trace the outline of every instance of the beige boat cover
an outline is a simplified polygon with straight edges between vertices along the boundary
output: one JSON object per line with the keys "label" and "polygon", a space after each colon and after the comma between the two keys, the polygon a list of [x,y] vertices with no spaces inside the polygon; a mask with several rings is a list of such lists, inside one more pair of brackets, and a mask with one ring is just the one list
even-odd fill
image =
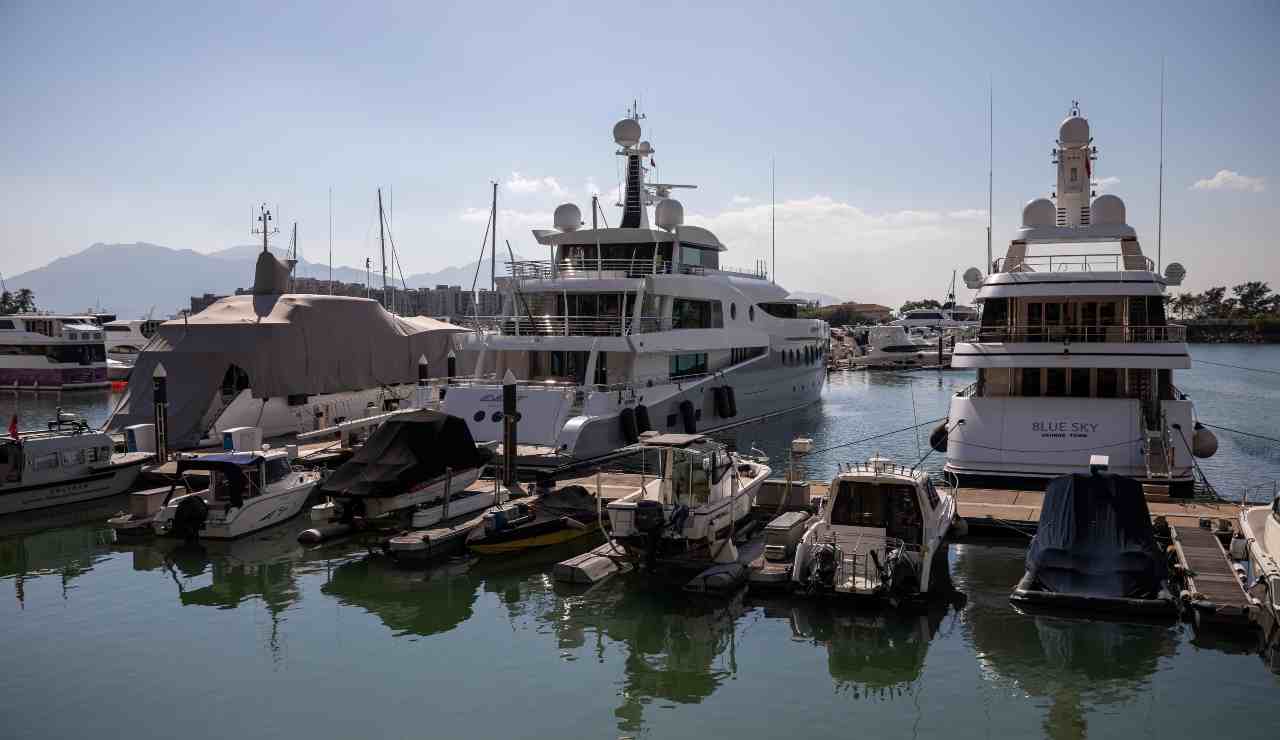
{"label": "beige boat cover", "polygon": [[221,299],[197,315],[163,323],[135,363],[126,394],[108,424],[110,430],[153,421],[152,376],[161,362],[167,377],[169,440],[174,449],[195,445],[210,421],[203,418],[217,397],[226,370],[233,364],[247,373],[252,396],[260,398],[323,394],[416,382],[420,357],[426,356],[432,376],[443,376],[453,335],[466,329],[426,317],[398,317],[388,312],[375,300],[342,296],[289,294],[281,295],[237,295]]}

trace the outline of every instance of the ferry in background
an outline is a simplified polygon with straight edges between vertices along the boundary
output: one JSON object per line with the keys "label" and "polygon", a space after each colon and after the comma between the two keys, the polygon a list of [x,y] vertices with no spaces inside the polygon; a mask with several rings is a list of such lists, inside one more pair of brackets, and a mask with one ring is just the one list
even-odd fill
{"label": "ferry in background", "polygon": [[1022,226],[1003,259],[994,260],[987,276],[972,267],[963,278],[983,307],[977,340],[956,342],[951,366],[977,369],[977,381],[953,397],[945,427],[934,431],[935,447],[946,450],[946,471],[968,477],[1045,478],[1088,471],[1090,454],[1108,455],[1112,472],[1167,486],[1174,492],[1187,495],[1194,488],[1194,458],[1212,456],[1218,443],[1210,431],[1197,424],[1191,400],[1173,382],[1173,371],[1191,367],[1184,327],[1166,322],[1165,288],[1180,284],[1186,270],[1174,262],[1161,275],[1152,260],[1143,255],[1134,229],[1127,224],[1124,201],[1112,194],[1093,197],[1093,163],[1097,157],[1088,122],[1074,105],[1068,118],[1062,122],[1053,161],[1057,166],[1056,202],[1040,197],[1023,208]]}
{"label": "ferry in background", "polygon": [[71,390],[105,388],[109,386],[103,328],[91,316],[46,314],[9,314],[0,316],[0,387],[49,390]]}
{"label": "ferry in background", "polygon": [[[733,269],[722,261],[727,247],[708,229],[683,224],[683,205],[671,197],[672,189],[694,187],[645,181],[654,148],[641,138],[641,117],[633,111],[614,126],[613,135],[626,170],[621,217],[615,227],[596,228],[597,207],[593,199],[591,229],[584,229],[580,210],[574,204],[559,205],[554,214],[555,229],[533,230],[534,239],[552,252],[549,261],[512,261],[503,315],[478,318],[460,348],[474,361],[476,380],[452,385],[443,404],[448,413],[467,420],[476,441],[498,440],[502,435],[501,380],[509,371],[520,384],[519,443],[535,447],[547,464],[597,457],[637,441],[643,431],[703,433],[803,407],[818,401],[824,382],[829,329],[824,321],[799,318],[804,303],[770,280],[763,269]],[[650,206],[656,228],[650,226]]]}

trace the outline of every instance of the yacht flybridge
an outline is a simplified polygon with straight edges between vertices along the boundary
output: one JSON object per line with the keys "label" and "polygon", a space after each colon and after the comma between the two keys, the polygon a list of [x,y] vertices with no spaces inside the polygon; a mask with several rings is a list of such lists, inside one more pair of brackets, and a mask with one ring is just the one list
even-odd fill
{"label": "yacht flybridge", "polygon": [[818,400],[823,383],[828,334],[826,322],[799,318],[800,302],[770,280],[763,269],[737,270],[722,263],[726,247],[707,229],[683,223],[683,204],[669,196],[673,189],[693,187],[645,181],[654,148],[641,138],[641,116],[633,113],[614,126],[613,134],[627,174],[618,225],[596,228],[597,208],[592,205],[592,229],[582,229],[582,212],[574,204],[559,205],[554,214],[555,229],[533,231],[536,242],[551,249],[550,261],[512,261],[502,316],[479,317],[461,348],[474,354],[476,379],[449,388],[444,410],[467,420],[476,441],[501,438],[501,394],[496,380],[510,370],[521,383],[519,442],[550,451],[549,460],[590,459],[635,442],[643,431],[701,433],[801,407]]}
{"label": "yacht flybridge", "polygon": [[1211,432],[1196,424],[1191,401],[1173,384],[1173,371],[1191,367],[1184,327],[1167,323],[1164,300],[1167,285],[1179,285],[1186,271],[1177,263],[1169,264],[1163,274],[1142,251],[1134,229],[1127,222],[1124,202],[1112,193],[1095,197],[1093,163],[1098,158],[1088,123],[1075,105],[1061,125],[1052,161],[1057,165],[1056,200],[1034,199],[1023,208],[1022,227],[1003,258],[993,261],[986,276],[973,267],[964,276],[983,308],[978,338],[956,343],[951,366],[977,369],[977,381],[952,399],[945,432],[935,436],[946,449],[946,470],[964,476],[1050,477],[1087,471],[1091,452],[1110,456],[1112,472],[1189,491],[1193,482],[1193,456],[1209,456],[1217,446]]}

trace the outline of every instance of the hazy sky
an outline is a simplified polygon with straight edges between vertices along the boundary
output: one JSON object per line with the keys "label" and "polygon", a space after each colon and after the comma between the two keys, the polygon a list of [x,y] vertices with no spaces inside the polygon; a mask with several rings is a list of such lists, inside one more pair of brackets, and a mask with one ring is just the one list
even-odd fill
{"label": "hazy sky", "polygon": [[1018,226],[1022,204],[1052,189],[1051,147],[1072,99],[1080,100],[1101,154],[1094,171],[1106,190],[1122,196],[1148,254],[1155,257],[1160,58],[1167,55],[1164,258],[1186,264],[1190,289],[1263,278],[1280,287],[1275,233],[1280,187],[1280,2],[1226,3],[1171,10],[1168,3],[1001,4],[979,9],[876,3],[729,5],[470,2],[453,8],[433,3],[208,4],[186,8],[130,3],[31,3],[0,0],[0,193],[0,271],[8,277],[99,242],[144,241],[207,252],[247,242],[251,205],[278,202],[284,226],[298,220],[304,257],[324,263],[328,250],[327,190],[333,190],[334,262],[356,266],[377,253],[375,187],[394,189],[394,232],[406,274],[466,263],[478,255],[492,179],[501,182],[501,238],[527,257],[541,255],[528,228],[549,225],[555,204],[611,193],[619,180],[610,127],[638,97],[663,181],[699,185],[682,193],[687,222],[708,226],[731,248],[724,261],[742,266],[769,255],[769,158],[777,161],[777,273],[784,286],[894,305],[909,297],[941,294],[952,272],[984,261],[987,196],[987,87],[995,93],[995,251],[1000,255]]}

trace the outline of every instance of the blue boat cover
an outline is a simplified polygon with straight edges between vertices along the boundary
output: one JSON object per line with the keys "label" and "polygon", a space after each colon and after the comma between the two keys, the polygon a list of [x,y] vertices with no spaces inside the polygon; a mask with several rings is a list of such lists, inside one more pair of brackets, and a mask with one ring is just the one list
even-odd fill
{"label": "blue boat cover", "polygon": [[1070,594],[1133,598],[1154,598],[1160,592],[1166,569],[1155,539],[1149,512],[1141,484],[1133,479],[1105,473],[1064,475],[1051,481],[1045,495],[1037,532],[1028,549],[1025,566],[1037,585],[1047,591]]}

